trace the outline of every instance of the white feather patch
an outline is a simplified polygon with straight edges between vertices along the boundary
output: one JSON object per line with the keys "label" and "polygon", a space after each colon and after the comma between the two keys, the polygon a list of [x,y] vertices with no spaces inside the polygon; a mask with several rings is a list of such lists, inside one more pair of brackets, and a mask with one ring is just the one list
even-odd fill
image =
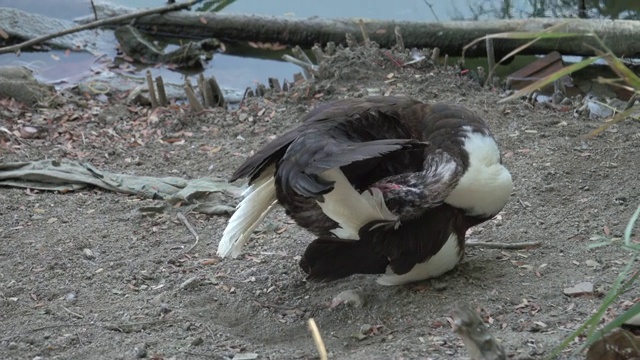
{"label": "white feather patch", "polygon": [[333,190],[324,196],[324,202],[318,201],[318,203],[325,215],[335,221],[339,224],[339,228],[332,230],[335,235],[342,239],[359,240],[358,233],[361,227],[372,221],[378,220],[395,221],[399,218],[389,210],[386,205],[381,191],[377,188],[373,188],[360,193],[354,188],[344,174],[340,169],[335,168],[325,171],[321,176],[325,179],[335,182]]}
{"label": "white feather patch", "polygon": [[434,255],[425,262],[417,264],[407,273],[400,275],[394,274],[390,267],[387,267],[387,272],[376,280],[379,284],[388,286],[399,285],[431,278],[437,277],[453,269],[460,260],[461,257],[459,253],[457,235],[451,234],[447,241],[437,254]]}
{"label": "white feather patch", "polygon": [[243,193],[243,200],[239,203],[235,212],[231,217],[220,241],[218,247],[217,254],[222,257],[237,257],[241,252],[243,246],[247,242],[253,231],[274,207],[277,203],[274,174],[276,167],[272,165],[263,172]]}
{"label": "white feather patch", "polygon": [[466,209],[468,215],[477,216],[492,216],[501,211],[508,201],[513,187],[513,183],[510,173],[500,162],[500,155],[498,147],[494,139],[467,129],[467,136],[464,142],[464,148],[469,155],[469,167],[459,182],[444,202],[458,208]]}

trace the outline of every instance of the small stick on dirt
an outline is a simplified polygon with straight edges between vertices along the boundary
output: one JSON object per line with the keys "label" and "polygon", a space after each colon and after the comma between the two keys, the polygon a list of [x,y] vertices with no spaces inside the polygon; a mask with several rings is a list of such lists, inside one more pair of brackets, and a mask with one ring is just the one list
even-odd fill
{"label": "small stick on dirt", "polygon": [[438,47],[434,47],[432,51],[431,59],[437,67],[439,64],[440,50]]}
{"label": "small stick on dirt", "polygon": [[155,87],[152,76],[150,70],[146,70],[146,80],[148,85],[150,102],[151,102],[151,107],[155,109],[156,108],[158,107],[158,102],[156,94]]}
{"label": "small stick on dirt", "polygon": [[358,22],[360,29],[361,30],[364,42],[364,46],[365,48],[369,48],[370,46],[370,39],[365,29],[364,23],[363,19],[359,19],[359,22]]}
{"label": "small stick on dirt", "polygon": [[267,94],[267,89],[265,85],[261,83],[258,83],[256,86],[256,95],[260,97],[264,97],[265,94]]}
{"label": "small stick on dirt", "polygon": [[198,84],[200,92],[201,93],[204,105],[207,108],[211,108],[214,106],[214,102],[212,90],[208,83],[206,81],[204,77],[204,74],[200,73],[198,77]]}
{"label": "small stick on dirt", "polygon": [[308,325],[310,330],[312,334],[313,339],[321,360],[327,360],[328,358],[327,351],[320,333],[314,319],[310,318],[308,321]]}
{"label": "small stick on dirt", "polygon": [[527,209],[529,207],[518,197],[517,199],[519,203],[523,208]]}
{"label": "small stick on dirt", "polygon": [[84,318],[84,316],[78,313],[76,313],[67,308],[63,306],[61,307],[68,313],[77,318],[82,319]]}
{"label": "small stick on dirt", "polygon": [[215,339],[215,334],[212,330],[207,324],[203,324],[204,327],[206,328],[210,335],[212,339]]}
{"label": "small stick on dirt", "polygon": [[276,78],[271,77],[269,78],[268,79],[269,87],[276,93],[280,93],[282,92],[282,88],[278,79]]}
{"label": "small stick on dirt", "polygon": [[355,37],[350,33],[346,33],[345,36],[347,47],[352,48],[356,48],[358,45],[358,43]]}
{"label": "small stick on dirt", "polygon": [[491,249],[503,249],[518,250],[534,248],[539,246],[543,243],[539,241],[533,242],[508,243],[481,242],[468,242],[464,245],[471,247],[481,247]]}
{"label": "small stick on dirt", "polygon": [[326,60],[326,57],[321,47],[317,44],[315,44],[311,49],[316,59],[316,63],[319,64]]}
{"label": "small stick on dirt", "polygon": [[158,100],[161,106],[167,106],[169,103],[164,85],[163,79],[160,75],[155,78],[157,90]]}
{"label": "small stick on dirt", "polygon": [[453,321],[452,326],[455,333],[461,338],[467,349],[472,360],[506,360],[506,355],[504,349],[501,344],[497,341],[489,331],[480,317],[470,306],[464,303],[456,303],[451,313]]}
{"label": "small stick on dirt", "polygon": [[202,112],[204,109],[202,105],[198,99],[197,98],[193,89],[191,85],[187,80],[184,86],[184,89],[187,97],[193,111],[196,112]]}
{"label": "small stick on dirt", "polygon": [[194,236],[195,240],[194,244],[192,244],[190,248],[183,252],[184,253],[182,254],[191,252],[197,245],[199,241],[199,236],[195,230],[191,225],[186,218],[183,213],[177,212],[177,216],[187,228],[191,233]]}
{"label": "small stick on dirt", "polygon": [[94,19],[97,20],[98,20],[98,16],[96,7],[94,1],[95,0],[91,0],[91,5],[94,15]]}
{"label": "small stick on dirt", "polygon": [[76,323],[72,324],[63,324],[49,325],[36,328],[34,328],[23,334],[16,334],[5,337],[4,338],[0,338],[0,342],[2,342],[10,340],[24,335],[27,334],[31,335],[34,332],[43,330],[59,328],[66,327],[73,327],[92,326],[99,325],[95,323],[82,323],[74,324]]}
{"label": "small stick on dirt", "polygon": [[124,333],[130,333],[138,330],[139,328],[152,325],[156,325],[166,323],[176,323],[189,321],[185,319],[181,320],[161,320],[145,322],[134,323],[116,324],[94,324],[109,330],[116,331]]}
{"label": "small stick on dirt", "polygon": [[623,110],[625,111],[631,108],[635,103],[638,98],[637,93],[634,93],[630,98],[627,103],[624,109]]}
{"label": "small stick on dirt", "polygon": [[394,31],[395,33],[396,42],[396,46],[397,46],[399,51],[404,51],[405,49],[404,41],[402,35],[401,36],[401,31],[399,26],[396,26]]}
{"label": "small stick on dirt", "polygon": [[490,80],[493,76],[493,72],[495,65],[495,55],[493,39],[487,37],[486,42],[486,47],[488,66],[488,75],[486,80],[485,81],[484,85],[485,87],[489,84]]}
{"label": "small stick on dirt", "polygon": [[213,97],[214,105],[224,108],[226,108],[226,103],[224,97],[224,95],[214,76],[212,75],[206,82],[211,89]]}
{"label": "small stick on dirt", "polygon": [[153,14],[180,10],[191,6],[203,0],[193,0],[183,3],[174,4],[167,6],[150,9],[134,13],[122,15],[100,20],[62,31],[32,39],[15,45],[0,48],[0,54],[14,52],[26,47],[34,45],[59,37],[85,30],[93,29],[101,26],[119,23]]}

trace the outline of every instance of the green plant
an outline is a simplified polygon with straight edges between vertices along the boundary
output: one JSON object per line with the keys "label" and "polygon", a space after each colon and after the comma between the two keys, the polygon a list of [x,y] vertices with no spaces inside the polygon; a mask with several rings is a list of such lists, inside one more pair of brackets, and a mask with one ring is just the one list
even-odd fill
{"label": "green plant", "polygon": [[[632,255],[625,267],[614,282],[612,287],[606,295],[601,305],[595,313],[582,325],[570,335],[549,355],[548,359],[552,359],[562,351],[578,336],[585,333],[586,339],[584,343],[574,352],[576,353],[581,352],[603,336],[623,324],[628,320],[640,313],[640,302],[635,304],[630,308],[615,319],[604,326],[597,332],[598,326],[607,309],[614,302],[635,282],[640,274],[640,270],[636,270],[627,280],[625,280],[632,272],[632,268],[640,254],[640,244],[634,244],[631,240],[632,231],[640,215],[640,205],[638,207],[627,224],[624,234],[622,246],[633,251]],[[609,241],[597,243],[590,246],[592,248],[616,243],[610,240]]]}
{"label": "green plant", "polygon": [[[483,40],[503,39],[520,40],[530,39],[532,40],[520,46],[505,56],[489,70],[489,80],[498,65],[539,40],[546,39],[557,39],[569,37],[584,37],[594,39],[599,48],[589,45],[585,45],[592,48],[596,56],[590,57],[576,63],[572,64],[533,83],[515,92],[511,95],[498,102],[502,103],[525,96],[558,80],[562,77],[587,67],[601,59],[606,61],[608,65],[619,77],[614,79],[596,78],[598,82],[620,87],[632,92],[634,97],[640,98],[640,78],[617,57],[613,53],[595,33],[579,34],[560,31],[567,24],[564,22],[549,28],[542,32],[531,33],[521,32],[511,32],[487,35],[475,40],[463,48],[463,60],[465,50]],[[615,114],[596,129],[585,135],[586,138],[591,138],[596,136],[612,125],[629,118],[639,120],[640,105],[636,105]]]}

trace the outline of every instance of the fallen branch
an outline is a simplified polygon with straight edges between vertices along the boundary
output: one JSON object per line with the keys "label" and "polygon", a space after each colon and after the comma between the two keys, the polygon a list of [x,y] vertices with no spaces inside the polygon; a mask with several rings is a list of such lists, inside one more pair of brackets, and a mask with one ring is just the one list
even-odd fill
{"label": "fallen branch", "polygon": [[42,36],[14,45],[0,48],[0,54],[14,52],[18,51],[23,48],[39,44],[52,39],[66,35],[86,30],[97,28],[105,25],[116,24],[149,15],[174,11],[187,8],[203,0],[193,0],[183,3],[172,4],[167,6],[150,9],[99,20],[55,33]]}
{"label": "fallen branch", "polygon": [[503,249],[518,250],[534,248],[540,246],[543,242],[538,241],[534,242],[530,242],[510,243],[486,242],[467,242],[464,246],[473,247],[481,247],[491,249]]}
{"label": "fallen branch", "polygon": [[[218,13],[181,12],[147,16],[138,20],[135,25],[139,30],[150,33],[157,33],[160,28],[163,35],[192,39],[216,38],[224,42],[240,42],[247,41],[284,44],[292,47],[298,45],[303,48],[310,48],[317,43],[325,45],[329,42],[346,45],[345,33],[362,43],[363,32],[367,34],[369,40],[374,41],[384,48],[390,48],[397,44],[395,27],[402,29],[402,38],[406,48],[440,48],[442,54],[453,56],[461,55],[462,47],[487,34],[514,32],[541,32],[549,27],[564,24],[557,32],[584,34],[596,33],[617,56],[637,57],[640,53],[640,42],[631,42],[627,39],[640,38],[640,23],[631,20],[579,19],[561,19],[543,18],[473,21],[420,22],[383,20],[365,20],[361,27],[358,19],[337,19],[276,17],[257,15]],[[567,55],[593,55],[593,50],[589,45],[596,45],[592,38],[576,36],[562,39],[542,39],[522,50],[521,54],[546,54],[554,50]],[[494,39],[493,44],[497,59],[530,40]],[[485,43],[481,42],[466,51],[467,56],[486,56]]]}

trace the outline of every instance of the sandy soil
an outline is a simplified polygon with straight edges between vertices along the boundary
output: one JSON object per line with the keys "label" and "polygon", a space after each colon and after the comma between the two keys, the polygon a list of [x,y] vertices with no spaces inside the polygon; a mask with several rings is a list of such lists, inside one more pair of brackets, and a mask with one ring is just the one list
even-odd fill
{"label": "sandy soil", "polygon": [[[64,194],[11,188],[0,188],[0,358],[5,359],[255,359],[313,359],[318,356],[307,327],[307,318],[315,318],[332,359],[464,359],[469,355],[447,320],[454,301],[465,301],[480,312],[491,332],[502,341],[511,359],[537,359],[544,356],[598,307],[605,292],[630,255],[616,246],[588,250],[594,236],[620,236],[640,197],[638,170],[640,132],[635,122],[621,123],[590,142],[580,138],[600,122],[520,101],[499,105],[499,91],[487,91],[453,71],[428,66],[397,68],[382,51],[345,51],[322,70],[327,79],[311,87],[301,83],[289,95],[249,100],[237,111],[214,110],[197,116],[176,108],[152,113],[134,106],[126,107],[115,97],[107,107],[91,100],[87,109],[70,105],[58,111],[4,110],[1,124],[12,131],[26,124],[47,126],[47,118],[58,115],[41,138],[25,139],[5,135],[1,161],[24,161],[52,158],[78,159],[108,170],[148,176],[228,177],[250,152],[260,148],[273,137],[295,126],[303,113],[322,101],[377,92],[409,95],[425,101],[446,101],[463,104],[483,116],[492,125],[516,184],[510,203],[497,218],[473,230],[470,241],[503,242],[541,241],[543,246],[530,250],[468,249],[465,260],[456,270],[436,280],[399,287],[378,286],[372,276],[358,276],[326,284],[307,283],[296,262],[312,236],[294,225],[279,209],[257,231],[240,259],[219,261],[214,252],[228,218],[189,213],[185,215],[201,239],[188,255],[180,255],[195,239],[174,212],[142,217],[135,209],[161,202],[92,189]],[[329,305],[341,291],[361,290],[365,306]],[[606,314],[609,319],[629,307],[640,294],[633,288]],[[585,281],[594,284],[594,293],[567,297],[563,289]],[[228,198],[233,206],[239,199]]]}

